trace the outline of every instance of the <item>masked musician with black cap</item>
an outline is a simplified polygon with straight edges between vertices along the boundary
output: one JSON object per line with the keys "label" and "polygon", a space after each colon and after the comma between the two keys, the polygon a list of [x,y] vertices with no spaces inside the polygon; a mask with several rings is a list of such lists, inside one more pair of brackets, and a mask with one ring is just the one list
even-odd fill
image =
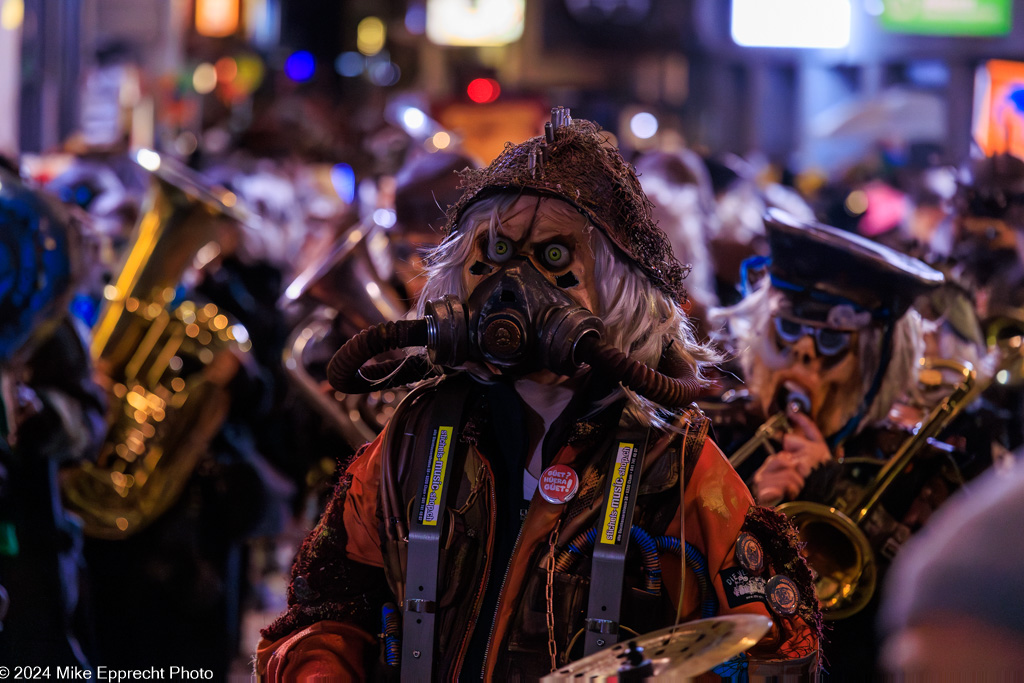
{"label": "masked musician with black cap", "polygon": [[[820,624],[809,571],[796,550],[792,525],[772,510],[756,507],[741,480],[706,433],[707,421],[691,404],[716,353],[696,341],[681,308],[683,268],[675,261],[632,169],[593,124],[557,108],[543,135],[507,148],[487,168],[463,173],[464,196],[449,209],[446,238],[433,253],[420,306],[423,319],[373,327],[347,342],[330,363],[330,382],[345,393],[424,378],[397,409],[383,433],[350,461],[320,522],[307,538],[294,565],[287,613],[264,630],[256,670],[269,681],[300,680],[322,673],[357,679],[400,675],[403,680],[534,680],[554,672],[593,674],[604,649],[678,623],[729,627],[732,651],[710,657],[699,673],[740,652],[720,673],[762,665],[815,670]],[[641,644],[612,663],[642,676],[684,663],[714,640],[694,635],[702,644],[673,659]],[[366,364],[376,355],[401,347],[426,347],[402,360]],[[757,622],[756,634],[739,635]]]}
{"label": "masked musician with black cap", "polygon": [[[769,211],[765,221],[772,255],[761,263],[749,264],[748,279],[757,281],[746,298],[734,307],[715,311],[712,319],[729,326],[742,365],[752,404],[763,418],[755,435],[730,452],[732,462],[749,483],[756,501],[786,513],[799,528],[826,620],[833,621],[823,652],[823,668],[837,680],[869,680],[875,664],[874,614],[877,601],[875,589],[889,559],[961,481],[985,465],[937,440],[970,397],[975,375],[971,366],[944,361],[922,363],[924,347],[920,317],[913,308],[914,301],[943,284],[943,275],[922,262],[851,233],[820,224],[799,222],[784,213]],[[914,418],[905,422],[896,416],[910,413]]]}

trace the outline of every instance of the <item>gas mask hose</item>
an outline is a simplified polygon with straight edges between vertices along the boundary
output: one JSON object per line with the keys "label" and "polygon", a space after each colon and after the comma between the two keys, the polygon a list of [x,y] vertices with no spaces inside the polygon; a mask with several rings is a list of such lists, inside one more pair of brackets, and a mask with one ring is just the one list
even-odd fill
{"label": "gas mask hose", "polygon": [[624,353],[592,336],[585,336],[578,343],[575,356],[578,361],[589,364],[594,370],[634,391],[645,398],[668,408],[681,408],[687,406],[699,396],[704,387],[703,383],[694,376],[692,369],[687,365],[688,373],[682,377],[674,378],[659,372],[638,361],[631,359]]}
{"label": "gas mask hose", "polygon": [[[348,394],[365,394],[381,388],[399,386],[421,380],[431,374],[431,369],[424,359],[415,356],[387,361],[365,366],[372,358],[389,351],[412,346],[425,346],[427,342],[427,322],[422,320],[382,323],[363,330],[346,342],[335,354],[328,365],[327,372],[328,381],[335,390]],[[386,377],[388,381],[381,383],[377,381]]]}
{"label": "gas mask hose", "polygon": [[[328,364],[327,375],[331,386],[345,394],[356,394],[413,383],[431,375],[439,367],[457,367],[480,352],[469,351],[482,343],[470,331],[469,317],[457,297],[447,296],[427,304],[427,318],[420,320],[383,323],[362,331],[344,344]],[[559,374],[570,375],[585,364],[598,374],[624,386],[651,401],[670,409],[683,408],[696,399],[704,387],[688,363],[674,363],[674,369],[682,376],[672,377],[652,369],[602,341],[600,321],[584,309],[554,307],[541,314],[541,365]],[[366,365],[373,357],[389,351],[412,346],[426,347],[429,360],[415,356]]]}

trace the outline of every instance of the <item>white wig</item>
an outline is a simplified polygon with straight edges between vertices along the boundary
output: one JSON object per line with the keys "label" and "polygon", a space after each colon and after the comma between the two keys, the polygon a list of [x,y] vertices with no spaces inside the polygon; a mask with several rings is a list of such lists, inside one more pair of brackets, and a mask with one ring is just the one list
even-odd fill
{"label": "white wig", "polygon": [[[592,311],[603,320],[606,330],[604,341],[636,360],[656,369],[667,344],[672,343],[693,368],[697,378],[702,378],[708,366],[721,360],[714,346],[697,341],[692,325],[680,306],[648,280],[646,276],[619,251],[601,231],[588,223],[587,231],[595,260],[595,272],[582,277],[593,277],[598,292],[597,311]],[[418,313],[422,315],[425,302],[452,293],[464,300],[469,296],[462,283],[462,269],[472,250],[472,237],[479,225],[485,223],[493,235],[500,223],[500,217],[521,195],[517,192],[505,192],[489,196],[473,203],[464,212],[454,233],[431,252],[428,259],[427,278],[418,305]],[[664,427],[669,420],[665,410],[623,388],[630,401],[629,409],[640,422]],[[613,402],[622,394],[616,394],[602,401],[601,406]]]}

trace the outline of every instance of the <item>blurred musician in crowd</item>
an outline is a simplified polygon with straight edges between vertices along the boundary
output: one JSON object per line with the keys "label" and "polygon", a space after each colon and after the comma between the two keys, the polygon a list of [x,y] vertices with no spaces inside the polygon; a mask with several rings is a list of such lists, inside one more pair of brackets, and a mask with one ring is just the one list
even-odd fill
{"label": "blurred musician in crowd", "polygon": [[394,197],[395,225],[388,233],[395,278],[411,308],[418,299],[426,277],[426,255],[442,240],[446,209],[459,198],[458,173],[468,168],[476,168],[476,163],[466,154],[455,151],[439,151],[432,153],[411,153],[394,177],[395,188]]}
{"label": "blurred musician in crowd", "polygon": [[92,352],[111,407],[96,461],[65,469],[60,480],[66,505],[83,519],[91,612],[93,659],[104,666],[131,668],[177,665],[210,670],[216,678],[225,678],[239,645],[240,611],[247,585],[246,560],[249,539],[279,533],[292,490],[268,461],[273,444],[263,427],[275,409],[275,369],[279,367],[281,333],[272,316],[281,276],[260,257],[263,242],[245,240],[253,220],[235,196],[172,158],[145,151],[138,159],[150,186],[140,203],[141,211],[108,288],[92,336]]}
{"label": "blurred musician in crowd", "polygon": [[[444,376],[413,388],[383,432],[349,463],[323,516],[300,550],[292,575],[288,611],[263,631],[256,669],[268,681],[304,680],[317,676],[366,681],[383,677],[533,679],[623,638],[704,616],[743,614],[754,620],[771,615],[772,627],[737,665],[768,659],[815,668],[820,624],[809,574],[792,541],[793,530],[782,516],[753,504],[750,494],[705,430],[708,422],[688,406],[717,353],[697,341],[681,307],[683,274],[632,169],[591,122],[572,119],[559,107],[543,135],[507,148],[488,168],[463,173],[464,194],[449,210],[445,239],[431,255],[419,311],[430,320],[455,323],[451,342],[427,340],[425,320],[377,325],[343,346],[328,368],[332,383],[340,392],[364,385],[360,368],[380,342],[387,348],[427,345],[433,365],[411,355],[391,379],[398,383],[421,377],[428,368]],[[474,333],[464,339],[459,326],[466,306]],[[642,555],[624,555],[627,537],[644,547]],[[579,367],[577,353],[591,360]]]}
{"label": "blurred musician in crowd", "polygon": [[[942,285],[943,275],[920,261],[853,234],[819,224],[802,223],[774,210],[765,216],[771,259],[747,276],[760,278],[749,296],[733,308],[714,311],[713,319],[728,326],[741,361],[750,395],[735,406],[744,417],[718,432],[738,470],[749,482],[756,501],[767,506],[796,500],[854,507],[883,463],[906,445],[925,416],[906,409],[926,400],[917,394],[919,365],[924,349],[920,315],[912,308],[915,300]],[[990,462],[982,455],[956,450],[922,436],[910,472],[888,491],[878,490],[882,505],[873,507],[861,529],[879,568],[962,480],[975,474]],[[825,670],[841,681],[872,675],[874,645],[871,628],[876,599],[866,590],[866,606],[842,595],[845,577],[824,596],[821,583],[834,579],[826,569],[849,562],[846,545],[818,551],[826,556],[812,559],[826,616],[837,619],[824,650]],[[832,615],[829,606],[835,590],[839,592]],[[909,413],[906,427],[896,416]],[[853,578],[851,594],[856,597],[857,581]]]}
{"label": "blurred musician in crowd", "polygon": [[698,325],[705,321],[707,309],[719,304],[716,288],[714,264],[711,259],[708,240],[719,233],[714,194],[709,173],[703,159],[692,150],[682,149],[674,151],[652,151],[639,157],[635,164],[644,191],[652,201],[654,218],[665,232],[672,245],[675,256],[681,263],[690,264],[691,269],[687,277],[688,311],[690,318]]}
{"label": "blurred musician in crowd", "polygon": [[1003,308],[1024,306],[1024,290],[1021,286],[1024,270],[1021,264],[1024,250],[1018,237],[1024,226],[1024,161],[1008,153],[974,160],[962,170],[954,200],[953,225],[952,274],[966,286],[974,291],[979,316],[983,321]]}
{"label": "blurred musician in crowd", "polygon": [[80,522],[61,505],[57,470],[96,456],[103,433],[104,392],[93,382],[84,326],[69,314],[68,306],[82,270],[80,227],[59,202],[22,182],[14,165],[0,159],[0,262],[4,263],[0,291],[0,477],[0,661],[12,665],[59,665],[89,668],[87,653],[91,629],[79,600],[82,565],[82,532]]}

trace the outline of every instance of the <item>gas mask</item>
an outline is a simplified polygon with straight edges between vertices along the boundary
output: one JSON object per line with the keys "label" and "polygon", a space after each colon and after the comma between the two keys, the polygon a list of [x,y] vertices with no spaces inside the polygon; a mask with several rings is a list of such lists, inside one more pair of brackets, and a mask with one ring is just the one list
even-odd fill
{"label": "gas mask", "polygon": [[[517,258],[480,283],[465,303],[458,296],[448,295],[426,302],[422,320],[387,322],[368,328],[348,340],[328,363],[328,380],[335,389],[346,394],[364,393],[416,382],[438,373],[458,372],[468,361],[484,362],[512,377],[522,377],[542,369],[570,377],[585,366],[667,408],[681,408],[692,402],[706,386],[686,364],[680,377],[670,377],[631,358],[602,340],[603,326],[601,320],[546,280],[527,259]],[[426,347],[427,355],[368,364],[374,357],[404,347]]]}
{"label": "gas mask", "polygon": [[580,369],[580,363],[575,357],[576,346],[587,334],[600,339],[604,331],[603,322],[546,279],[526,257],[517,257],[481,282],[470,295],[465,306],[455,297],[449,296],[426,302],[425,309],[428,331],[427,352],[433,364],[458,367],[468,360],[487,363],[504,374],[519,377],[545,369],[560,375],[572,376]]}

